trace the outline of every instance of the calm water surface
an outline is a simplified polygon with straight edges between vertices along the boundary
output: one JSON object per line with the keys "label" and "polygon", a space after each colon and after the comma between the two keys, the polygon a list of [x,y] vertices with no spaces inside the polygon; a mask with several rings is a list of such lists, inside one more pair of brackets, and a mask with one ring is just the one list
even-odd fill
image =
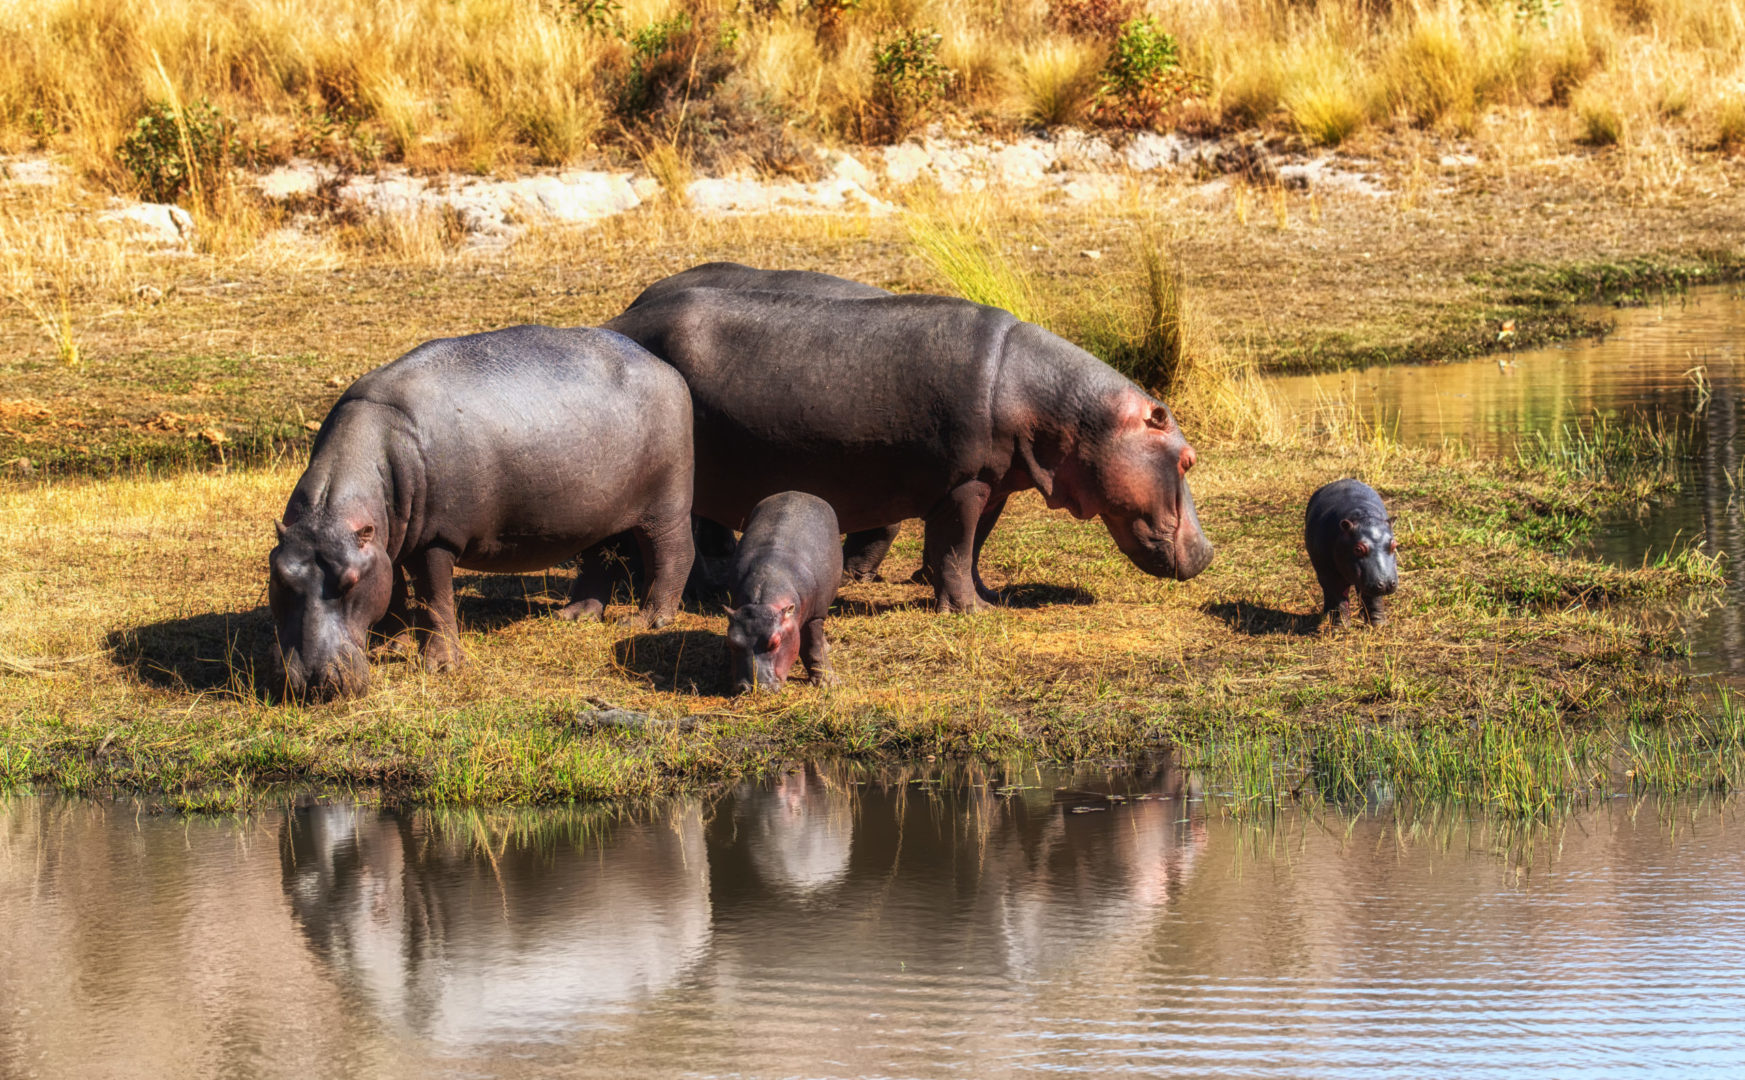
{"label": "calm water surface", "polygon": [[131,805],[16,798],[0,803],[0,1075],[12,1077],[257,1076],[336,1077],[992,1077],[1034,1072],[1211,1077],[1745,1075],[1745,823],[1731,806],[1613,801],[1525,835],[1450,815],[1404,824],[1389,816],[1288,815],[1267,829],[1230,822],[1163,763],[1142,769],[890,775],[819,766],[707,801],[676,801],[633,816],[603,812],[395,814],[353,805],[306,805],[237,820],[137,816]]}
{"label": "calm water surface", "polygon": [[1598,415],[1615,422],[1658,422],[1694,431],[1695,457],[1681,492],[1642,518],[1612,523],[1594,538],[1598,555],[1629,565],[1697,541],[1709,552],[1725,552],[1734,588],[1726,603],[1699,613],[1683,613],[1697,672],[1745,676],[1745,517],[1745,474],[1740,473],[1745,419],[1745,298],[1734,288],[1704,288],[1665,304],[1615,312],[1619,329],[1603,340],[1513,355],[1505,368],[1493,358],[1466,363],[1380,368],[1336,376],[1280,378],[1274,384],[1302,409],[1331,397],[1356,398],[1360,408],[1408,443],[1436,445],[1455,439],[1482,453],[1510,455],[1519,439],[1537,432],[1553,438],[1566,428],[1589,427]]}

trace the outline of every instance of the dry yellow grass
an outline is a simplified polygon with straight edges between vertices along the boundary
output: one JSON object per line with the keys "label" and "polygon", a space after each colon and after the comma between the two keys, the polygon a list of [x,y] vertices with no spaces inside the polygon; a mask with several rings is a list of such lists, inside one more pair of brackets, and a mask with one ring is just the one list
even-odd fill
{"label": "dry yellow grass", "polygon": [[[570,0],[0,0],[0,149],[41,146],[68,154],[89,175],[125,187],[115,153],[148,100],[212,101],[239,120],[247,155],[261,161],[315,152],[360,168],[398,159],[421,169],[487,170],[562,164],[616,144],[624,130],[646,125],[665,138],[704,143],[746,141],[789,126],[823,137],[854,137],[868,129],[873,49],[901,27],[936,27],[943,35],[939,59],[954,71],[947,114],[969,125],[1060,124],[1082,120],[1108,40],[1050,35],[1047,3],[893,0],[830,11],[816,5],[732,6],[716,0],[635,0],[622,6]],[[1584,86],[1614,101],[1632,129],[1664,128],[1686,147],[1711,145],[1745,86],[1745,0],[1568,0],[1538,19],[1529,3],[1405,0],[1382,6],[1364,0],[1152,0],[1144,9],[1181,40],[1184,65],[1205,83],[1205,101],[1183,114],[1188,122],[1216,128],[1269,125],[1324,143],[1342,142],[1367,127],[1428,126],[1482,139],[1491,134],[1481,118],[1497,109],[1564,108]],[[675,96],[666,105],[637,99],[651,78]]]}

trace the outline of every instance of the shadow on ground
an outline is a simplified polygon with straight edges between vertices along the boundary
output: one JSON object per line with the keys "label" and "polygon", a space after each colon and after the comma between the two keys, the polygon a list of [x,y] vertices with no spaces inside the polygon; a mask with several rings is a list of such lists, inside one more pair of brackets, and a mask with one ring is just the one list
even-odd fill
{"label": "shadow on ground", "polygon": [[243,697],[265,698],[271,689],[274,636],[269,609],[263,605],[248,611],[208,613],[112,631],[105,640],[117,663],[132,669],[141,681],[160,688],[194,691],[226,691]]}
{"label": "shadow on ground", "polygon": [[1076,586],[1062,586],[1037,583],[1009,585],[997,591],[1000,606],[1019,609],[1029,609],[1057,605],[1069,605],[1078,606],[1095,604],[1097,598],[1089,592]]}
{"label": "shadow on ground", "polygon": [[726,635],[707,630],[687,629],[658,631],[627,637],[614,645],[614,657],[626,673],[644,679],[652,687],[661,691],[719,695],[729,690]]}
{"label": "shadow on ground", "polygon": [[1253,636],[1280,635],[1310,636],[1316,632],[1322,620],[1320,611],[1306,614],[1291,612],[1261,604],[1238,601],[1209,604],[1205,609],[1207,613],[1226,622],[1234,632]]}

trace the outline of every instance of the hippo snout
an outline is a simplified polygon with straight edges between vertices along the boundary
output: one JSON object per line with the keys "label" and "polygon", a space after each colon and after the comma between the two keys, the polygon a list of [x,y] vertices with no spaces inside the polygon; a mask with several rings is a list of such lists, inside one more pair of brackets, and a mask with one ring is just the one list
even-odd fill
{"label": "hippo snout", "polygon": [[350,648],[342,650],[318,666],[307,663],[294,651],[283,654],[281,661],[281,682],[286,698],[314,702],[359,696],[367,692],[369,679],[368,660],[361,649]]}

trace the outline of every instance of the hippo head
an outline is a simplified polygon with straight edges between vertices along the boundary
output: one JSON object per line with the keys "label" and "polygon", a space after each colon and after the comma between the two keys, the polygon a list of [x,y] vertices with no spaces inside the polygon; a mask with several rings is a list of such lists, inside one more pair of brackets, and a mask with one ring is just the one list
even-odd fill
{"label": "hippo head", "polygon": [[1050,483],[1038,483],[1051,507],[1065,508],[1081,519],[1100,516],[1120,549],[1137,567],[1155,576],[1187,581],[1205,569],[1213,558],[1213,547],[1200,528],[1186,477],[1196,459],[1169,408],[1130,384],[1113,406],[1112,421],[1081,432],[1078,444],[1054,471]]}
{"label": "hippo head", "polygon": [[270,554],[268,596],[278,641],[277,660],[286,696],[318,700],[364,693],[368,684],[368,661],[364,650],[369,629],[388,611],[394,568],[379,543],[376,527],[367,521],[304,519],[292,524],[277,524],[279,542]]}
{"label": "hippo head", "polygon": [[1336,549],[1338,561],[1349,563],[1348,576],[1362,595],[1371,597],[1391,594],[1398,586],[1397,543],[1387,519],[1360,517],[1340,520],[1341,542]]}
{"label": "hippo head", "polygon": [[747,603],[729,611],[728,640],[731,679],[734,695],[756,690],[780,691],[798,656],[800,641],[800,627],[797,622],[796,605],[792,600],[779,600],[772,603]]}

